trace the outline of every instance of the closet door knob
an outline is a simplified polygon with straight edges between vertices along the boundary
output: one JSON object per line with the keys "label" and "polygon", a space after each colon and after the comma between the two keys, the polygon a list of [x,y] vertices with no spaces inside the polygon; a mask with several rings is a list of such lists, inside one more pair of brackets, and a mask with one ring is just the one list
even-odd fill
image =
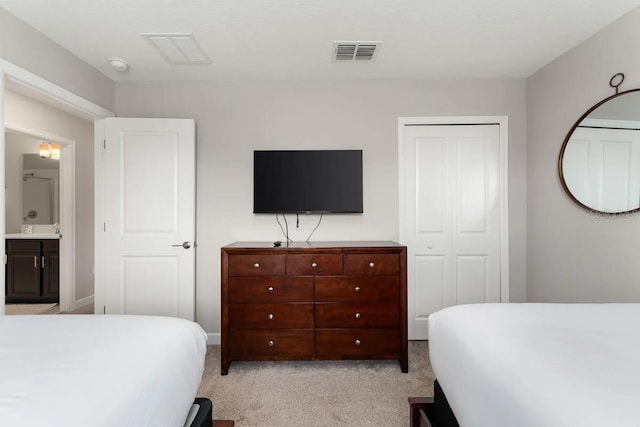
{"label": "closet door knob", "polygon": [[274,346],[274,342],[273,340],[269,340],[268,342],[268,346],[272,347]]}
{"label": "closet door knob", "polygon": [[356,319],[360,319],[361,318],[361,314],[360,313],[356,313],[355,316]]}
{"label": "closet door knob", "polygon": [[357,286],[354,288],[354,292],[356,293],[360,293],[361,289],[359,286]]}
{"label": "closet door knob", "polygon": [[258,263],[256,263],[252,266],[257,269],[260,268],[260,264]]}
{"label": "closet door knob", "polygon": [[273,320],[274,319],[274,315],[273,314],[269,314],[268,317],[269,320]]}
{"label": "closet door knob", "polygon": [[274,289],[272,286],[269,286],[267,289],[267,290],[269,293],[273,293]]}
{"label": "closet door knob", "polygon": [[192,246],[191,245],[188,241],[186,241],[180,244],[170,245],[173,247],[183,247],[184,249],[188,249]]}
{"label": "closet door knob", "polygon": [[369,265],[370,268],[372,268],[376,265],[375,264],[374,262],[370,262]]}
{"label": "closet door knob", "polygon": [[315,262],[314,261],[311,265],[311,267],[315,269],[316,267],[317,269],[318,264]]}
{"label": "closet door knob", "polygon": [[354,342],[356,346],[360,346],[361,345],[361,341],[358,339],[357,338]]}

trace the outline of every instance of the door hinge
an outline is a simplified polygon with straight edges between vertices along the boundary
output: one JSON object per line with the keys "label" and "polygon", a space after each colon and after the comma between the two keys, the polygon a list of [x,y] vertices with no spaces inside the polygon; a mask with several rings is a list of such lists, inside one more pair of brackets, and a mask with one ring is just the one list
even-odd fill
{"label": "door hinge", "polygon": [[106,223],[107,222],[103,223],[103,232],[106,232]]}
{"label": "door hinge", "polygon": [[103,142],[103,150],[106,150],[106,139],[104,139]]}
{"label": "door hinge", "polygon": [[103,306],[103,314],[106,314],[106,306]]}

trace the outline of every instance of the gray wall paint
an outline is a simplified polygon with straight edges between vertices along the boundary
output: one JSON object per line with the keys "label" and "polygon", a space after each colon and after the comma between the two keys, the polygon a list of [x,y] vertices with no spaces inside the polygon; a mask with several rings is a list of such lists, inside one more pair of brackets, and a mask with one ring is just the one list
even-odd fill
{"label": "gray wall paint", "polygon": [[597,217],[575,205],[563,192],[557,173],[557,157],[564,138],[575,121],[591,106],[614,93],[608,82],[615,73],[622,72],[627,75],[621,91],[640,87],[640,57],[636,51],[640,41],[640,9],[635,9],[607,28],[546,66],[527,80],[528,108],[527,122],[528,134],[528,253],[527,296],[529,301],[554,302],[579,302],[640,301],[640,262],[640,247],[638,240],[640,233],[640,216]]}
{"label": "gray wall paint", "polygon": [[17,18],[9,13],[4,9],[0,7],[0,57],[72,92],[112,112],[114,108],[114,82],[98,71]]}
{"label": "gray wall paint", "polygon": [[[207,332],[220,332],[220,247],[237,240],[284,240],[273,216],[252,215],[253,149],[360,148],[364,150],[364,215],[326,215],[313,240],[386,239],[398,240],[399,234],[398,203],[398,117],[419,116],[474,116],[509,115],[510,269],[510,292],[512,301],[525,301],[526,243],[526,97],[524,80],[468,81],[265,82],[261,83],[120,83],[116,85],[116,114],[125,117],[162,117],[195,118],[197,125],[197,301],[196,318]],[[317,216],[301,216],[301,230],[293,232],[294,240],[304,240],[317,221]],[[290,230],[295,219],[290,215]]]}
{"label": "gray wall paint", "polygon": [[93,145],[93,123],[75,117],[34,100],[7,90],[5,94],[5,123],[10,123],[21,128],[30,130],[36,133],[50,134],[76,142],[76,301],[92,295],[94,290],[93,263],[94,259],[94,237],[93,233],[94,221],[94,191],[93,184],[94,180],[93,161],[94,152]]}

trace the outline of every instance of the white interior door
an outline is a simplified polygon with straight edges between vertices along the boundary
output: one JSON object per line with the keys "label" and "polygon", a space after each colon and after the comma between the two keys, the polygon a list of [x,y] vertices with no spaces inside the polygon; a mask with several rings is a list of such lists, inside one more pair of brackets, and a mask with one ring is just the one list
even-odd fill
{"label": "white interior door", "polygon": [[500,168],[500,126],[490,125],[460,125],[404,126],[401,158],[403,175],[399,184],[403,186],[402,229],[403,242],[408,246],[408,339],[427,339],[427,321],[430,314],[440,309],[454,304],[496,302],[501,301],[501,225]]}
{"label": "white interior door", "polygon": [[98,167],[103,177],[101,188],[95,191],[103,194],[102,206],[96,206],[103,211],[104,220],[102,235],[98,229],[96,255],[101,265],[96,270],[96,312],[108,314],[141,314],[171,316],[194,320],[195,263],[195,124],[193,120],[171,119],[106,118],[104,124],[103,164]]}

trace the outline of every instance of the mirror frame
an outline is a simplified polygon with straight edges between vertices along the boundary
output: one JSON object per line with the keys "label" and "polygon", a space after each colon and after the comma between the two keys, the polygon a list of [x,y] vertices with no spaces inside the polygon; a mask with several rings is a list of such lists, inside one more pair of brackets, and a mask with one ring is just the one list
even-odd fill
{"label": "mirror frame", "polygon": [[618,215],[626,215],[630,213],[640,211],[640,206],[637,208],[625,211],[617,212],[608,212],[599,210],[588,206],[581,202],[573,195],[568,187],[563,174],[563,161],[565,152],[567,145],[576,129],[584,119],[588,117],[592,112],[602,105],[618,97],[636,92],[640,92],[640,88],[619,92],[617,86],[610,83],[611,86],[616,88],[616,93],[602,100],[594,105],[581,116],[577,120],[570,129],[563,142],[558,159],[558,172],[562,188],[572,201],[581,207],[593,213],[615,216]]}

